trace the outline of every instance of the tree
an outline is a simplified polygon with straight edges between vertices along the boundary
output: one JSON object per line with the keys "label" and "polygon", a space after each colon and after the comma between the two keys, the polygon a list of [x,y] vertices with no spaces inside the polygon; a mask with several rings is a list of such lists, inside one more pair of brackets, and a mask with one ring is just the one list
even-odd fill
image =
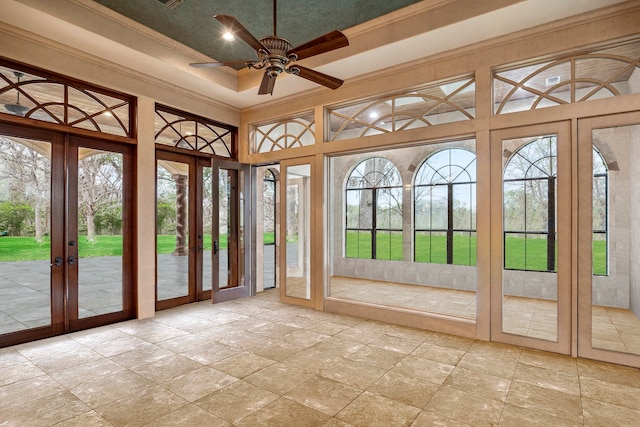
{"label": "tree", "polygon": [[87,230],[87,241],[95,241],[96,236],[95,217],[98,212],[103,209],[107,210],[120,206],[122,202],[122,188],[123,184],[122,173],[122,157],[115,153],[100,152],[92,154],[80,160],[78,168],[78,204],[79,212],[85,217]]}
{"label": "tree", "polygon": [[8,231],[9,235],[18,236],[22,234],[24,224],[33,214],[33,209],[29,204],[6,201],[4,202],[0,202],[0,231]]}

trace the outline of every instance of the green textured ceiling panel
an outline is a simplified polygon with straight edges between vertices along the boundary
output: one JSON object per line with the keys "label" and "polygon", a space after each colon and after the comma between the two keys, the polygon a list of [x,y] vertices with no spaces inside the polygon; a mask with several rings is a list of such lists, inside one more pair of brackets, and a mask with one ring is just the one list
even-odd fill
{"label": "green textured ceiling panel", "polygon": [[[256,59],[254,51],[241,41],[226,42],[221,39],[222,26],[212,17],[217,14],[224,14],[234,16],[257,38],[273,35],[273,0],[94,0],[99,3],[127,17],[209,56],[220,61]],[[336,29],[343,30],[420,1],[418,0],[278,0],[277,5],[277,35],[286,39],[296,46]]]}

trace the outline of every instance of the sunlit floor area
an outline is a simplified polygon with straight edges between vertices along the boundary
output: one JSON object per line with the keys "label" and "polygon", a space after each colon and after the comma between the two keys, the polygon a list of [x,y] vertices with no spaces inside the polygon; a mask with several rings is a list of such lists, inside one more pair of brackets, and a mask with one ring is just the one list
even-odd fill
{"label": "sunlit floor area", "polygon": [[279,303],[279,291],[271,290],[254,297],[214,305],[205,301],[158,312],[153,319],[134,320],[36,342],[0,349],[0,412],[3,425],[38,426],[197,426],[336,426],[535,425],[634,425],[639,418],[640,369],[630,368],[370,321]]}

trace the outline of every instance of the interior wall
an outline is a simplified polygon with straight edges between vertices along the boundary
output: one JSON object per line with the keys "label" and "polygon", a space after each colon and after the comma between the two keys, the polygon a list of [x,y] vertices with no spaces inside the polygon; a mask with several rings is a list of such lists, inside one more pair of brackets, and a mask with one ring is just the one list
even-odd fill
{"label": "interior wall", "polygon": [[630,273],[630,290],[629,294],[630,308],[636,317],[640,318],[640,185],[638,184],[640,181],[640,126],[635,126],[630,129],[629,141],[631,154],[630,157],[632,179],[631,181],[629,198],[631,202],[630,213],[631,221],[629,233],[630,245],[629,244]]}

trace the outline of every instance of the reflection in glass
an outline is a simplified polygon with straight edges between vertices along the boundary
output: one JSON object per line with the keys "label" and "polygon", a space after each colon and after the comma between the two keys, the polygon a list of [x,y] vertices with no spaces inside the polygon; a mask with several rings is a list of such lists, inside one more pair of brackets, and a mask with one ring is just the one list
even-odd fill
{"label": "reflection in glass", "polygon": [[380,152],[352,154],[330,158],[328,210],[331,216],[329,223],[330,279],[328,294],[333,298],[439,314],[454,318],[475,319],[477,280],[476,255],[476,225],[475,140],[466,140],[402,148]]}
{"label": "reflection in glass", "polygon": [[0,136],[0,270],[2,274],[0,281],[0,334],[8,333],[51,324],[51,284],[50,273],[51,253],[50,249],[51,171],[51,147],[49,143],[35,140],[16,139]]}
{"label": "reflection in glass", "polygon": [[593,162],[592,209],[593,236],[592,255],[593,265],[592,288],[592,347],[640,355],[640,261],[640,185],[640,125],[622,127],[595,129],[592,133],[593,149],[592,154]]}
{"label": "reflection in glass", "polygon": [[189,284],[188,269],[189,265],[188,218],[188,201],[189,169],[188,165],[184,163],[162,160],[157,163],[157,204],[156,208],[157,258],[157,299],[162,300],[189,295]]}
{"label": "reflection in glass", "polygon": [[79,152],[78,173],[78,253],[81,260],[78,264],[78,317],[82,318],[119,311],[123,310],[123,260],[122,215],[123,193],[123,155],[116,153],[80,148]]}
{"label": "reflection in glass", "polygon": [[310,299],[310,266],[309,262],[310,252],[310,217],[309,213],[310,203],[310,165],[306,164],[288,167],[286,174],[286,222],[285,226],[286,234],[286,263],[285,294],[289,296],[306,299]]}
{"label": "reflection in glass", "polygon": [[503,140],[504,165],[503,182],[503,248],[504,252],[502,326],[503,332],[553,341],[557,341],[557,265],[556,218],[557,158],[556,149],[557,139],[554,134],[535,138]]}

